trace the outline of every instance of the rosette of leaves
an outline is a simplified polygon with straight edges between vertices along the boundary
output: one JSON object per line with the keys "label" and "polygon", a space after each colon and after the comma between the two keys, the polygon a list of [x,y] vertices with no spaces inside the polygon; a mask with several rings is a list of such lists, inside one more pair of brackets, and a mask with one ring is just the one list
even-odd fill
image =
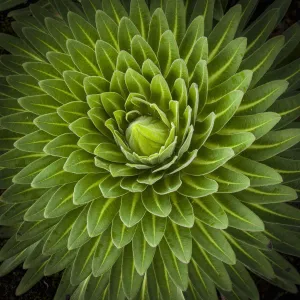
{"label": "rosette of leaves", "polygon": [[299,115],[300,99],[298,90],[300,61],[295,54],[300,38],[299,26],[295,24],[281,36],[269,37],[284,15],[291,1],[276,1],[252,23],[248,24],[258,0],[242,1],[234,7],[226,9],[226,1],[191,1],[175,0],[146,2],[142,0],[123,1],[115,0],[82,0],[80,5],[70,1],[54,0],[47,6],[31,5],[29,9],[14,13],[13,27],[18,37],[1,34],[1,46],[12,54],[1,56],[1,169],[1,188],[6,189],[1,198],[1,223],[12,235],[0,252],[1,261],[0,274],[4,275],[22,263],[27,271],[17,289],[17,295],[24,293],[43,277],[62,271],[63,276],[54,299],[64,299],[68,294],[73,299],[191,299],[216,300],[219,293],[228,299],[260,299],[251,272],[290,292],[296,292],[300,279],[296,270],[279,252],[300,256],[300,212],[289,201],[295,200],[299,191],[300,167],[299,151],[300,129],[295,121]]}

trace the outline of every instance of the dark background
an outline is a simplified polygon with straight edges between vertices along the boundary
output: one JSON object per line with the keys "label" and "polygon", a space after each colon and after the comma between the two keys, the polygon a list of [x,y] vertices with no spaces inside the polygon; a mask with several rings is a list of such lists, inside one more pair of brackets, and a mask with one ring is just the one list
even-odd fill
{"label": "dark background", "polygon": [[[0,300],[52,300],[55,294],[56,289],[59,283],[61,273],[50,277],[45,277],[39,282],[29,291],[24,295],[17,297],[15,295],[15,291],[22,277],[25,273],[21,266],[11,273],[0,279]],[[260,293],[261,300],[300,300],[300,294],[294,295],[284,291],[272,285],[258,277],[254,276],[257,285]],[[288,12],[283,20],[276,29],[273,34],[275,35],[280,34],[294,23],[300,20],[300,0],[293,0]],[[5,12],[0,12],[0,32],[6,32],[4,33],[14,34],[10,24],[14,20],[7,17],[7,11]],[[273,0],[260,0],[254,18],[264,11],[267,6],[273,2]],[[287,258],[298,270],[300,273],[300,258],[297,258],[288,256]],[[229,5],[233,5],[239,1],[236,0],[229,0]],[[6,240],[0,237],[0,249]],[[37,1],[27,1],[27,5],[34,2]],[[2,54],[4,50],[0,49],[0,54]],[[18,7],[25,7],[22,5]]]}

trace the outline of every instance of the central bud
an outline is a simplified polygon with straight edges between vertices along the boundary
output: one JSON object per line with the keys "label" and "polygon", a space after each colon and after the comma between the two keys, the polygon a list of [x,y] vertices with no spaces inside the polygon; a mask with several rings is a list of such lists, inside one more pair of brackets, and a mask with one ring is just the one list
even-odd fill
{"label": "central bud", "polygon": [[169,133],[169,128],[161,121],[150,116],[143,116],[138,118],[133,122],[129,126],[126,131],[126,138],[132,150],[138,154],[142,156],[149,156],[158,152],[165,143],[168,137]]}

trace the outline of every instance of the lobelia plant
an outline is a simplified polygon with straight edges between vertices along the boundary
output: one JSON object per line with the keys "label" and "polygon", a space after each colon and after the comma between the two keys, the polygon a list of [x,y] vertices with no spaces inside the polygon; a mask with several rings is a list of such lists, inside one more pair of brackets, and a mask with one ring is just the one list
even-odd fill
{"label": "lobelia plant", "polygon": [[300,60],[296,52],[300,39],[300,28],[296,23],[281,36],[269,37],[286,12],[291,1],[277,0],[249,25],[247,25],[259,0],[242,0],[226,12],[227,0],[157,1],[83,0],[79,3],[62,0],[54,0],[35,5],[12,14],[16,21],[12,25],[18,37],[1,34],[0,45],[11,54],[1,56],[1,128],[0,187],[7,190],[2,194],[0,223],[10,238],[0,252],[0,275],[5,275],[21,263],[27,271],[16,291],[17,295],[23,294],[42,278],[64,270],[55,298],[61,300],[72,294],[71,299],[151,299],[190,299],[217,300],[220,293],[225,299],[259,299],[259,294],[249,271],[290,292],[296,293],[300,278],[298,271],[278,252],[300,256],[300,211],[288,202],[296,199],[300,181],[299,123],[294,122],[300,114]]}

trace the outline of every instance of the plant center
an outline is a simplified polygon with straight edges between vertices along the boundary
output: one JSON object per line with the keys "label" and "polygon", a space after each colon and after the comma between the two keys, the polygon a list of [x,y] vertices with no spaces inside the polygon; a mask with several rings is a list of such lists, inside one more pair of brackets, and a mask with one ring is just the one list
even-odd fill
{"label": "plant center", "polygon": [[159,152],[160,148],[164,145],[169,134],[169,128],[161,121],[150,116],[143,116],[138,118],[133,122],[129,126],[126,131],[126,138],[132,150],[138,154],[142,156],[149,156],[158,152]]}

